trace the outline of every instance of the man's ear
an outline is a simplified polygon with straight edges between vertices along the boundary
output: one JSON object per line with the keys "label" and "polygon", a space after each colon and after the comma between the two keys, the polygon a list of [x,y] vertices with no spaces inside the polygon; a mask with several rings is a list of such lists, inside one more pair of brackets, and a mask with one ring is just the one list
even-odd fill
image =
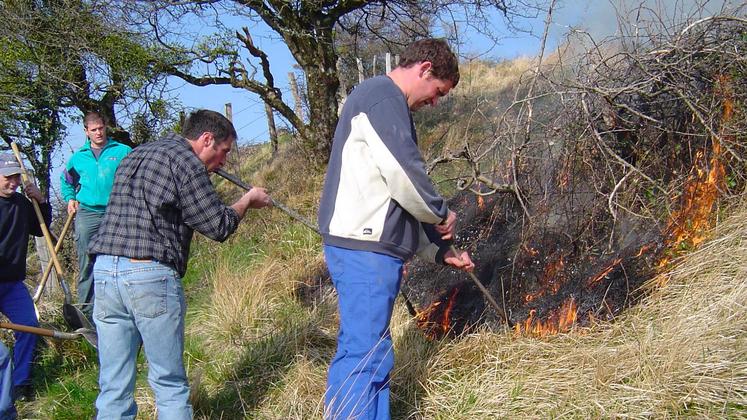
{"label": "man's ear", "polygon": [[213,146],[214,142],[214,136],[212,132],[206,132],[208,131],[204,132],[200,135],[199,140],[202,143],[203,147],[208,147]]}
{"label": "man's ear", "polygon": [[426,77],[427,74],[431,71],[432,67],[432,62],[428,61],[424,61],[419,64],[419,76],[422,78]]}

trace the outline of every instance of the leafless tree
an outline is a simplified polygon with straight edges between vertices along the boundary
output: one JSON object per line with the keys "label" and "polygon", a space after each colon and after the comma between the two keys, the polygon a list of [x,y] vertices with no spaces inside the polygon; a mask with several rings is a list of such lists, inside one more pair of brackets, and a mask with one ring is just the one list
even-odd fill
{"label": "leafless tree", "polygon": [[[488,29],[490,9],[509,19],[534,7],[530,0],[506,2],[474,0],[468,1],[435,0],[422,2],[402,1],[250,1],[244,0],[222,1],[201,0],[185,1],[168,0],[148,1],[121,0],[115,3],[132,25],[152,35],[172,53],[159,59],[165,70],[196,86],[228,85],[257,94],[293,127],[317,162],[326,161],[337,118],[339,79],[337,65],[339,54],[336,48],[336,31],[359,31],[364,26],[369,34],[384,38],[392,34],[384,28],[391,23],[407,29],[409,34],[426,35],[433,29],[427,16],[449,17],[455,23],[457,14],[465,24],[480,25],[480,29]],[[276,75],[285,73],[289,69],[272,70],[270,57],[262,47],[263,37],[274,37],[285,44],[305,76],[309,111],[307,120],[298,115],[284,97],[283,89],[276,81]],[[185,29],[197,30],[190,35]]]}

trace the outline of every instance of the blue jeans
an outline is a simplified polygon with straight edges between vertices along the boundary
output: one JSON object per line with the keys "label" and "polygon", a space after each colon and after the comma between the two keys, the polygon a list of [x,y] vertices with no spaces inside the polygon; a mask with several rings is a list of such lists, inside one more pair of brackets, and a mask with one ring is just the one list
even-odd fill
{"label": "blue jeans", "polygon": [[[23,281],[19,280],[11,282],[0,282],[0,310],[12,323],[29,326],[38,327],[38,322],[31,297]],[[13,386],[29,385],[35,348],[38,338],[34,334],[14,331],[15,342],[13,350]]]}
{"label": "blue jeans", "polygon": [[329,246],[324,246],[325,259],[338,295],[338,306],[340,321],[337,343],[337,352],[330,364],[325,395],[325,419],[389,419],[389,376],[394,364],[394,355],[389,326],[395,299],[400,287],[403,263],[400,259],[372,252],[352,250]]}
{"label": "blue jeans", "polygon": [[89,243],[92,238],[97,232],[103,218],[104,214],[91,211],[80,207],[76,215],[75,222],[75,239],[79,268],[79,275],[77,285],[78,302],[81,306],[81,311],[89,318],[91,318],[93,302],[93,265],[87,251]]}
{"label": "blue jeans", "polygon": [[9,351],[5,345],[0,342],[0,420],[16,419],[17,413],[11,395],[13,385],[12,384],[12,370],[11,359]]}
{"label": "blue jeans", "polygon": [[159,419],[192,419],[192,408],[188,398],[190,393],[183,361],[184,339],[184,319],[186,307],[181,281],[174,269],[154,261],[135,260],[124,257],[105,255],[97,255],[94,266],[94,318],[98,335],[100,370],[99,382],[100,392],[96,402],[97,420],[114,419],[136,419],[137,406],[134,400],[137,354],[142,343],[148,365],[148,381],[155,395]]}

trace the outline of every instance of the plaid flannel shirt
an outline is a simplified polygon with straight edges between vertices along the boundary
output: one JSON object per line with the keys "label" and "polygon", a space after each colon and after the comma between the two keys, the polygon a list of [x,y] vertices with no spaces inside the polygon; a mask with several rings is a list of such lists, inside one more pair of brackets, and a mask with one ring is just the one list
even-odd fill
{"label": "plaid flannel shirt", "polygon": [[141,145],[133,150],[119,165],[107,209],[98,232],[89,246],[88,254],[105,254],[140,259],[152,259],[173,268],[183,277],[186,271],[189,250],[194,229],[211,239],[222,242],[235,231],[240,220],[236,211],[222,203],[210,181],[206,168],[193,151],[187,140],[177,134],[168,134],[157,141]]}

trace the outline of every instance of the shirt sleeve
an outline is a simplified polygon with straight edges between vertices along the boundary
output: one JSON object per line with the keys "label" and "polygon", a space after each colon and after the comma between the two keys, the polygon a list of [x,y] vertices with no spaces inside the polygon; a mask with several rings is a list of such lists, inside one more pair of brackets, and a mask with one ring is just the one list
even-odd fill
{"label": "shirt sleeve", "polygon": [[444,256],[452,244],[452,241],[446,241],[442,239],[440,234],[435,230],[435,226],[432,224],[421,223],[419,231],[419,241],[416,253],[420,258],[426,261],[444,264]]}
{"label": "shirt sleeve", "polygon": [[62,173],[60,177],[60,188],[63,201],[65,204],[71,200],[75,199],[77,186],[79,183],[80,176],[79,175],[72,165],[72,156]]}
{"label": "shirt sleeve", "polygon": [[226,205],[221,201],[210,180],[207,171],[204,167],[190,167],[188,175],[180,177],[182,181],[179,193],[179,198],[184,222],[193,229],[211,239],[222,242],[235,231],[240,220],[238,215],[234,209]]}
{"label": "shirt sleeve", "polygon": [[390,97],[375,105],[364,115],[357,117],[357,128],[362,130],[371,151],[392,198],[419,221],[434,224],[440,223],[447,217],[447,206],[445,201],[436,190],[425,169],[425,163],[418,148],[409,111],[404,102]]}

